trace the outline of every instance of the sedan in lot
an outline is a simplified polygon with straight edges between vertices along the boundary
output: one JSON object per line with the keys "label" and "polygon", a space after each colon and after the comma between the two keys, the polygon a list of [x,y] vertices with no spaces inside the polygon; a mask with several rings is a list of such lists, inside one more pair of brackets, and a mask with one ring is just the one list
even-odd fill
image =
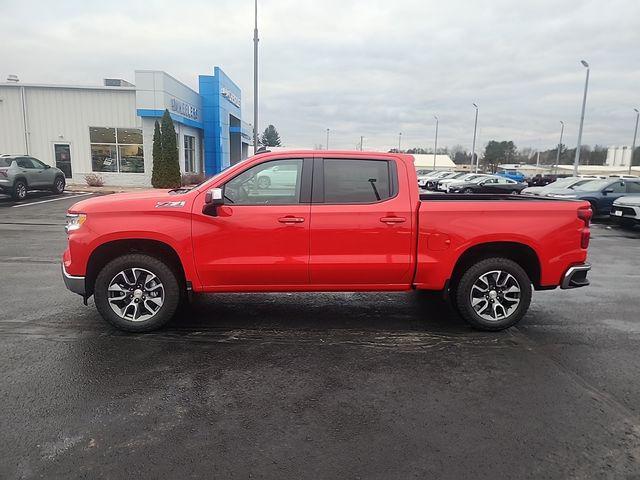
{"label": "sedan in lot", "polygon": [[614,222],[622,225],[629,226],[640,224],[640,194],[638,195],[632,195],[621,197],[614,201],[610,213],[610,217]]}
{"label": "sedan in lot", "polygon": [[519,194],[523,189],[527,187],[527,183],[518,182],[502,176],[492,176],[488,177],[480,177],[465,183],[449,185],[449,192],[466,193],[496,193]]}
{"label": "sedan in lot", "polygon": [[561,178],[545,186],[533,186],[525,188],[521,193],[542,196],[552,193],[555,191],[560,190],[573,189],[578,186],[586,183],[593,180],[592,179],[576,177],[568,177],[564,178]]}
{"label": "sedan in lot", "polygon": [[436,189],[440,191],[449,191],[449,186],[453,184],[460,183],[465,183],[474,179],[482,177],[488,177],[488,175],[482,174],[469,173],[456,177],[452,177],[443,179],[438,182]]}
{"label": "sedan in lot", "polygon": [[576,187],[573,190],[569,189],[557,191],[547,196],[561,198],[572,198],[589,201],[594,215],[608,215],[615,200],[621,197],[632,194],[640,194],[640,180],[636,179],[608,178],[610,179],[594,180]]}
{"label": "sedan in lot", "polygon": [[28,190],[40,190],[47,189],[59,194],[63,192],[65,188],[65,177],[63,172],[59,169],[46,164],[35,158],[25,155],[0,155],[0,192],[6,194],[11,195],[17,200],[22,200],[26,198]]}
{"label": "sedan in lot", "polygon": [[433,172],[424,175],[418,174],[418,184],[419,188],[423,189],[427,188],[427,183],[432,180],[437,179],[443,178],[451,174],[453,172],[445,171],[431,171]]}

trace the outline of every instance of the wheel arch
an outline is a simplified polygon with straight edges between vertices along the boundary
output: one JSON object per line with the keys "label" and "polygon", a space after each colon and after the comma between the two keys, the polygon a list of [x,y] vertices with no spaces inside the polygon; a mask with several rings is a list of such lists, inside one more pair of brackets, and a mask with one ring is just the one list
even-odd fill
{"label": "wheel arch", "polygon": [[100,245],[93,250],[88,260],[85,279],[86,297],[90,297],[93,293],[96,279],[101,269],[112,260],[123,255],[134,253],[142,253],[153,257],[165,263],[175,272],[182,287],[186,289],[187,285],[185,272],[179,256],[175,249],[168,244],[158,240],[139,238],[141,239],[132,239],[114,240],[106,242]]}
{"label": "wheel arch", "polygon": [[520,265],[525,271],[536,289],[540,288],[541,272],[541,265],[539,257],[535,250],[531,247],[523,243],[510,241],[504,242],[500,241],[477,244],[470,247],[461,254],[456,263],[453,270],[450,281],[450,285],[456,285],[468,267],[484,259],[492,257],[501,257],[510,259]]}
{"label": "wheel arch", "polygon": [[15,184],[19,181],[23,181],[28,188],[29,184],[25,176],[21,175],[16,175],[15,179],[14,177],[13,185],[15,188]]}

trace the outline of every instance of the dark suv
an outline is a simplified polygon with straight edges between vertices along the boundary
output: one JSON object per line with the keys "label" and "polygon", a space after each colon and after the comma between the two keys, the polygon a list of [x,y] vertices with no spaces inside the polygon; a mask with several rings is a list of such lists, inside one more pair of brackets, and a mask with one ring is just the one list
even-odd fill
{"label": "dark suv", "polygon": [[607,179],[594,180],[583,184],[576,187],[571,190],[559,190],[549,194],[550,197],[567,198],[574,198],[589,201],[594,215],[609,215],[614,200],[627,195],[640,193],[640,179],[624,179],[611,177]]}
{"label": "dark suv", "polygon": [[66,186],[64,173],[59,169],[48,165],[35,158],[25,155],[0,155],[0,192],[11,195],[17,200],[23,200],[26,196],[28,190],[40,190],[47,189],[59,194],[63,192]]}

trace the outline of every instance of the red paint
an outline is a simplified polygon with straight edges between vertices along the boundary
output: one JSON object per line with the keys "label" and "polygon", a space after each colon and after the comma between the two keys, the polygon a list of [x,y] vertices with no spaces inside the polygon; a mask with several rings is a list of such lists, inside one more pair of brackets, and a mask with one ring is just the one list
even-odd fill
{"label": "red paint", "polygon": [[[557,286],[567,268],[586,261],[589,230],[590,211],[587,202],[561,201],[485,201],[472,196],[459,201],[439,199],[420,201],[413,159],[410,155],[357,152],[304,151],[262,154],[235,165],[196,189],[178,195],[156,190],[139,193],[111,195],[82,201],[71,207],[70,212],[88,214],[82,228],[69,234],[69,245],[62,258],[69,275],[84,276],[92,253],[99,246],[114,240],[147,239],[165,243],[176,252],[194,291],[345,291],[427,289],[443,289],[461,255],[471,247],[492,242],[514,242],[531,248],[539,260],[542,286]],[[218,208],[216,217],[202,214],[207,189],[218,187],[249,167],[270,159],[311,158],[378,159],[396,162],[398,179],[397,194],[388,200],[369,204],[225,205]],[[185,202],[181,207],[157,208],[156,203],[163,202]]]}

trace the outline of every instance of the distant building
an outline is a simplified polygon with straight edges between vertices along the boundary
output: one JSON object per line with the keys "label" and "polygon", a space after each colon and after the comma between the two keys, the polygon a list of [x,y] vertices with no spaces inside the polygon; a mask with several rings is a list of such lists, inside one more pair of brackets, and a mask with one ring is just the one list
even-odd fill
{"label": "distant building", "polygon": [[414,164],[417,169],[440,170],[449,170],[460,169],[452,160],[448,154],[439,154],[435,155],[435,169],[434,166],[434,154],[411,154],[414,158]]}
{"label": "distant building", "polygon": [[251,137],[251,127],[241,120],[241,89],[219,68],[215,67],[213,75],[199,75],[197,92],[163,71],[135,70],[135,85],[118,78],[104,79],[103,86],[24,84],[16,78],[0,84],[0,154],[29,154],[48,164],[62,169],[70,183],[84,183],[84,176],[89,173],[100,173],[107,185],[128,186],[150,186],[153,160],[152,156],[154,124],[168,110],[174,122],[177,138],[180,168],[182,172],[214,174],[248,156]]}

